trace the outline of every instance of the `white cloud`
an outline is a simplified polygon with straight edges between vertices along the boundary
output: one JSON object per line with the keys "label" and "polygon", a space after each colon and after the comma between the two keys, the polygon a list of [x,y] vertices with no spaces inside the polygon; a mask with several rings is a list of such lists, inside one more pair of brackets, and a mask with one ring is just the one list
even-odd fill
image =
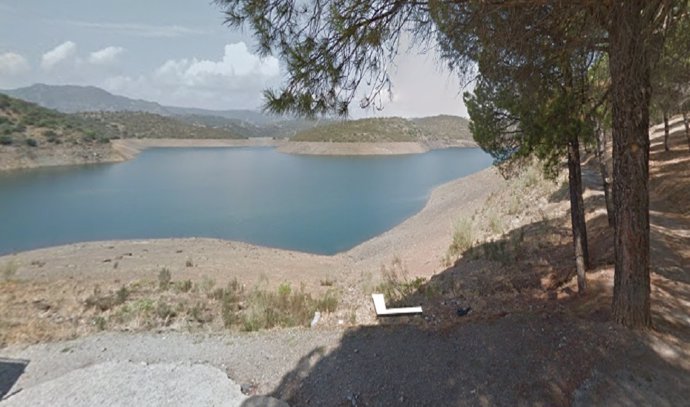
{"label": "white cloud", "polygon": [[7,52],[0,55],[0,75],[17,75],[25,73],[30,70],[30,66],[27,60],[23,56],[16,53],[11,52]]}
{"label": "white cloud", "polygon": [[155,79],[163,84],[211,89],[219,87],[227,89],[240,89],[259,82],[263,83],[267,79],[277,77],[280,72],[278,60],[271,56],[262,59],[250,52],[244,42],[225,45],[223,58],[218,61],[191,59],[169,60],[156,70]]}
{"label": "white cloud", "polygon": [[114,63],[117,59],[125,50],[123,47],[110,46],[94,52],[89,55],[88,61],[93,64],[98,65],[108,65]]}
{"label": "white cloud", "polygon": [[76,54],[76,44],[71,41],[66,41],[53,49],[43,54],[41,63],[42,69],[49,70],[61,62],[71,58]]}
{"label": "white cloud", "polygon": [[262,93],[265,88],[277,86],[281,79],[279,61],[273,57],[261,58],[251,52],[243,42],[225,45],[222,57],[216,60],[210,59],[186,58],[166,61],[151,73],[142,75],[114,75],[102,81],[101,86],[114,93],[122,94],[131,97],[157,101],[164,104],[178,106],[192,106],[212,109],[255,108],[262,104]]}

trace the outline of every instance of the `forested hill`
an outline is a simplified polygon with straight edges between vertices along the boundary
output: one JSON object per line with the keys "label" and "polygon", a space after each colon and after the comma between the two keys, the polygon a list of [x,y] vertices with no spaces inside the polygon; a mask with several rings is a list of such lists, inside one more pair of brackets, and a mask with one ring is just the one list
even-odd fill
{"label": "forested hill", "polygon": [[472,135],[469,129],[469,120],[462,117],[450,115],[440,115],[436,116],[411,119],[412,122],[423,131],[428,138],[435,141],[455,141],[459,140],[466,141],[473,141]]}
{"label": "forested hill", "polygon": [[39,145],[54,145],[66,143],[73,144],[87,144],[95,142],[107,142],[112,138],[121,137],[121,133],[115,128],[77,116],[65,114],[1,94],[0,95],[0,145],[7,146],[24,146],[35,147]]}
{"label": "forested hill", "polygon": [[202,125],[195,125],[175,118],[162,116],[157,114],[141,112],[89,112],[87,113],[80,113],[76,116],[92,122],[99,123],[103,126],[116,129],[123,138],[173,138],[196,139],[241,139],[246,137],[237,132],[224,128],[215,128]]}
{"label": "forested hill", "polygon": [[246,109],[220,110],[167,106],[157,103],[113,94],[103,89],[91,86],[33,84],[27,87],[9,90],[0,90],[1,93],[65,113],[94,112],[144,112],[177,119],[186,123],[227,130],[243,137],[292,137],[297,131],[318,125],[319,122],[295,118],[290,118],[265,114],[259,111]]}
{"label": "forested hill", "polygon": [[406,119],[397,117],[385,118],[371,118],[347,121],[335,122],[299,132],[291,141],[330,142],[461,142],[472,142],[472,137],[469,131],[467,119],[455,116],[443,115],[414,119]]}

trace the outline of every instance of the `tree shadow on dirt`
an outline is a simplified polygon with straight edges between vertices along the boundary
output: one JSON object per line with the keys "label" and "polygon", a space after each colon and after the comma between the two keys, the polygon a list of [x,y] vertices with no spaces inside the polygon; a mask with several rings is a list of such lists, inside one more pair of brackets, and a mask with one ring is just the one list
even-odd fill
{"label": "tree shadow on dirt", "polygon": [[25,360],[12,359],[0,358],[0,400],[3,400],[23,373],[29,361]]}
{"label": "tree shadow on dirt", "polygon": [[[351,328],[344,333],[338,346],[331,350],[320,348],[305,356],[274,390],[271,395],[289,402],[291,406],[378,406],[401,405],[426,406],[464,405],[589,405],[606,403],[614,393],[619,405],[672,405],[686,401],[681,390],[690,386],[690,376],[685,368],[661,357],[646,336],[623,329],[612,323],[610,314],[611,286],[596,276],[610,271],[612,251],[596,250],[597,246],[611,246],[610,236],[600,231],[592,234],[593,263],[604,270],[592,272],[587,297],[577,296],[573,285],[572,246],[567,228],[558,229],[550,221],[540,221],[517,228],[496,241],[484,243],[471,249],[452,267],[435,276],[417,292],[396,302],[401,305],[423,304],[424,316],[385,319],[380,325]],[[609,228],[604,214],[590,218],[589,230]],[[684,310],[684,304],[663,303],[674,310],[657,308],[654,312],[664,314]],[[655,317],[661,330],[683,330],[684,326],[668,326],[663,318]],[[457,316],[457,309],[472,306],[468,316]]]}
{"label": "tree shadow on dirt", "polygon": [[[295,406],[333,406],[562,405],[642,405],[669,406],[686,404],[690,380],[690,251],[690,220],[687,215],[687,193],[690,189],[688,153],[675,144],[671,152],[659,151],[655,144],[652,155],[666,165],[653,167],[650,189],[658,201],[652,200],[652,303],[654,331],[632,332],[613,323],[610,310],[613,275],[613,233],[608,224],[601,193],[587,197],[589,246],[592,266],[588,276],[588,293],[584,296],[577,295],[568,213],[557,219],[544,219],[514,229],[499,238],[468,249],[455,264],[430,279],[420,290],[388,305],[423,305],[423,316],[389,318],[374,326],[360,326],[347,329],[335,349],[316,348],[302,359],[270,394]],[[458,310],[473,307],[470,313],[460,317]],[[552,199],[564,199],[562,191]]]}

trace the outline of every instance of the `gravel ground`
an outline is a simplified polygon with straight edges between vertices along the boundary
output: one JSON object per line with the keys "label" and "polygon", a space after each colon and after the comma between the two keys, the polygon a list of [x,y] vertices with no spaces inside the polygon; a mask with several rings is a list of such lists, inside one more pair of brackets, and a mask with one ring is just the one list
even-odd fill
{"label": "gravel ground", "polygon": [[497,320],[458,324],[441,332],[407,324],[362,327],[345,330],[317,329],[292,329],[249,334],[232,334],[207,336],[184,333],[107,333],[65,342],[6,348],[0,352],[2,360],[26,363],[25,371],[8,392],[2,406],[37,405],[75,406],[98,405],[267,405],[264,399],[252,401],[239,394],[238,383],[250,394],[266,394],[296,406],[339,406],[548,405],[651,405],[664,406],[683,405],[690,381],[684,370],[661,359],[657,353],[632,333],[609,323],[573,319],[560,312],[554,312],[548,305],[530,315],[508,315]]}
{"label": "gravel ground", "polygon": [[64,406],[79,407],[102,406],[190,406],[195,405],[232,407],[239,406],[248,398],[240,391],[240,386],[229,380],[221,370],[207,365],[188,365],[177,362],[151,365],[117,361],[98,364],[74,370],[60,377],[29,388],[11,397],[2,405],[11,406]]}
{"label": "gravel ground", "polygon": [[[196,335],[176,332],[132,334],[124,333],[106,333],[69,341],[28,346],[15,346],[0,350],[0,377],[3,384],[13,384],[5,390],[3,406],[94,406],[156,405],[177,406],[201,405],[218,406],[248,406],[282,405],[254,395],[271,392],[274,387],[306,353],[336,347],[341,331],[290,329],[250,334],[226,335]],[[13,365],[23,365],[23,369],[13,369]]]}

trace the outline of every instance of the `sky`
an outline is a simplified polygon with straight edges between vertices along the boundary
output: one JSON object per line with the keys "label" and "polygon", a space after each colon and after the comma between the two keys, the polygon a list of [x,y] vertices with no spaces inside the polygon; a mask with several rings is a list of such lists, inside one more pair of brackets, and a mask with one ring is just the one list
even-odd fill
{"label": "sky", "polygon": [[[217,109],[259,109],[262,104],[262,89],[280,87],[286,72],[281,62],[274,57],[259,58],[254,51],[254,41],[250,32],[231,29],[223,25],[223,15],[218,7],[208,0],[0,0],[0,89],[12,89],[37,83],[87,85],[97,86],[119,95],[158,102],[165,105]],[[419,117],[440,114],[467,115],[461,96],[463,90],[457,78],[437,62],[433,52],[423,55],[403,47],[391,71],[393,93],[380,112],[360,108],[356,102],[351,105],[352,117],[383,116]]]}

